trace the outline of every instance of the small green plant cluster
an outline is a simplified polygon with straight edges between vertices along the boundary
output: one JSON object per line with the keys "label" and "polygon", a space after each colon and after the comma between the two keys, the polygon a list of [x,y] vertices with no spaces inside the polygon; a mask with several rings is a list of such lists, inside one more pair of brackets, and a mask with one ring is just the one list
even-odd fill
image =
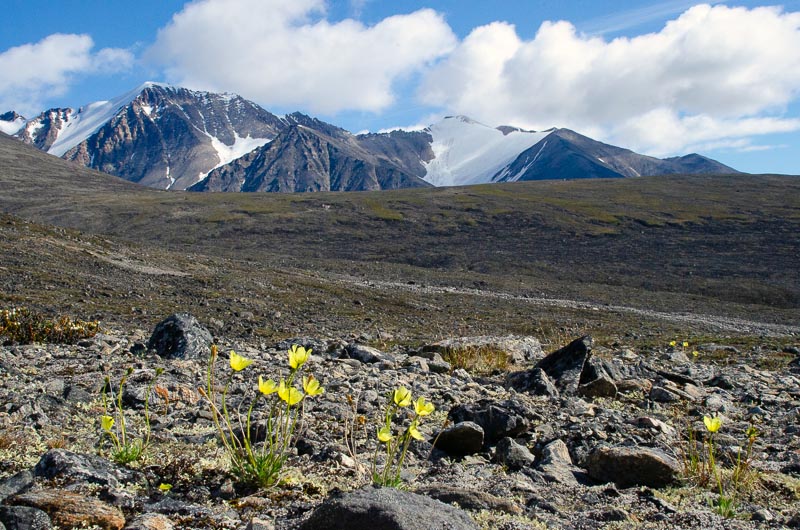
{"label": "small green plant cluster", "polygon": [[[385,411],[384,422],[377,430],[378,444],[373,458],[372,471],[373,484],[384,486],[397,487],[402,485],[401,473],[403,464],[412,439],[423,440],[424,437],[418,428],[420,419],[425,416],[430,415],[435,409],[434,405],[421,396],[414,402],[411,393],[407,388],[400,386],[390,394]],[[396,434],[393,429],[393,423],[396,415],[404,408],[410,406],[413,401],[414,414],[410,422],[400,433]],[[378,454],[382,443],[385,447],[386,453],[386,459],[382,470],[378,472]]]}
{"label": "small green plant cluster", "polygon": [[[313,375],[304,375],[300,378],[301,370],[306,363],[312,350],[295,345],[288,351],[289,376],[279,382],[259,376],[256,388],[256,393],[245,413],[240,412],[241,407],[232,413],[228,405],[228,393],[234,376],[249,366],[253,361],[231,350],[229,355],[230,373],[221,395],[217,395],[213,378],[213,367],[218,354],[217,345],[212,345],[207,374],[206,388],[202,393],[209,403],[217,431],[230,460],[233,469],[243,481],[265,488],[275,485],[281,477],[281,471],[288,457],[297,424],[302,416],[305,399],[322,394],[324,389]],[[269,408],[262,425],[265,441],[259,444],[255,443],[253,433],[253,412],[261,398],[268,399]],[[302,382],[302,391],[294,385],[299,378]]]}
{"label": "small green plant cluster", "polygon": [[697,434],[690,426],[688,430],[688,448],[684,453],[684,474],[689,478],[695,481],[698,486],[707,487],[713,483],[718,491],[718,499],[713,508],[720,515],[727,518],[733,517],[736,513],[737,496],[752,483],[753,477],[751,468],[753,447],[758,435],[757,429],[752,424],[745,430],[746,446],[744,450],[737,453],[733,469],[727,472],[718,463],[718,449],[715,443],[715,436],[722,427],[722,419],[716,416],[704,416],[703,420],[707,433],[703,438],[702,450],[698,449]]}
{"label": "small green plant cluster", "polygon": [[510,355],[506,351],[491,345],[483,345],[473,346],[470,345],[466,346],[458,346],[448,347],[442,354],[442,358],[450,364],[454,369],[462,368],[471,373],[477,375],[487,375],[499,370],[504,371],[508,370],[510,359]]}
{"label": "small green plant cluster", "polygon": [[[151,427],[150,423],[149,398],[157,379],[164,371],[160,368],[156,369],[155,375],[148,385],[145,396],[144,419],[144,433],[139,436],[133,436],[129,431],[123,404],[123,395],[124,387],[133,370],[129,368],[120,380],[116,394],[113,393],[110,378],[106,377],[102,392],[102,399],[105,413],[101,418],[101,429],[111,443],[111,459],[120,464],[127,464],[139,460],[145,455],[150,443]],[[111,399],[107,398],[109,391],[112,395]]]}
{"label": "small green plant cluster", "polygon": [[0,310],[0,336],[18,344],[45,343],[71,344],[85,338],[93,337],[100,329],[98,321],[90,321],[74,320],[67,316],[62,316],[55,320],[50,320],[42,314],[24,308],[17,308]]}

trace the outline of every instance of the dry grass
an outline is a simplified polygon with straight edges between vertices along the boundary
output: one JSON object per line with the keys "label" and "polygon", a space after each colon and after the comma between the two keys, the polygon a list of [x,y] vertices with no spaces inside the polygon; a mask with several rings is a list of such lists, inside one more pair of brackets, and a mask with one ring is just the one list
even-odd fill
{"label": "dry grass", "polygon": [[447,348],[442,354],[443,359],[449,363],[455,369],[462,368],[474,375],[488,375],[498,371],[508,371],[511,360],[510,353],[491,345],[479,345],[477,346],[463,346]]}

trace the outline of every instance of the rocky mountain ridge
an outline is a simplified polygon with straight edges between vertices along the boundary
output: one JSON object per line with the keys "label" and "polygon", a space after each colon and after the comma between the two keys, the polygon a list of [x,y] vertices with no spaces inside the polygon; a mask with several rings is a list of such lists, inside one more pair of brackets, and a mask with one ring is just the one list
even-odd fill
{"label": "rocky mountain ridge", "polygon": [[399,131],[355,135],[338,127],[296,112],[280,118],[238,95],[203,92],[156,83],[147,83],[115,99],[90,104],[78,110],[55,107],[28,121],[11,111],[0,116],[0,129],[44,151],[127,180],[160,189],[189,189],[196,191],[354,191],[549,179],[610,178],[667,174],[731,174],[736,170],[696,154],[662,160],[598,142],[563,128],[536,132],[508,126],[490,127],[463,116],[451,116],[421,131]]}

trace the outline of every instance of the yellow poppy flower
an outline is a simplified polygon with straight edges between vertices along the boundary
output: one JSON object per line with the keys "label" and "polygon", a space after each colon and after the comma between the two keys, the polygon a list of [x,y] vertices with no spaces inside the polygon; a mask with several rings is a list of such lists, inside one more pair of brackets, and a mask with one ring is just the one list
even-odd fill
{"label": "yellow poppy flower", "polygon": [[393,439],[393,435],[389,426],[385,426],[378,430],[377,435],[379,441],[383,443],[387,443]]}
{"label": "yellow poppy flower", "polygon": [[110,432],[114,425],[115,421],[111,416],[110,416],[105,415],[101,417],[101,426],[104,431],[109,432]]}
{"label": "yellow poppy flower", "polygon": [[708,431],[712,433],[716,433],[722,426],[722,422],[721,418],[714,416],[715,417],[704,416],[703,420],[706,427]]}
{"label": "yellow poppy flower", "polygon": [[688,341],[684,341],[682,344],[683,347],[685,348],[689,347],[689,343]]}
{"label": "yellow poppy flower", "polygon": [[415,411],[417,415],[421,416],[425,416],[431,414],[435,409],[434,405],[423,397],[419,397],[414,404]]}
{"label": "yellow poppy flower", "polygon": [[245,357],[237,354],[235,351],[231,350],[230,353],[230,365],[233,370],[238,372],[244,369],[248,366],[254,361]]}
{"label": "yellow poppy flower", "polygon": [[161,483],[159,486],[159,490],[165,493],[167,493],[172,489],[172,485],[167,483]]}
{"label": "yellow poppy flower", "polygon": [[315,396],[324,393],[324,388],[320,384],[318,380],[312,376],[303,376],[303,388],[307,395],[311,396]]}
{"label": "yellow poppy flower", "polygon": [[393,400],[395,404],[399,407],[405,407],[411,404],[412,398],[411,392],[405,387],[399,387],[394,390],[393,396]]}
{"label": "yellow poppy flower", "polygon": [[306,350],[304,347],[294,344],[288,352],[288,358],[290,367],[295,370],[300,368],[308,359],[312,350],[312,349]]}
{"label": "yellow poppy flower", "polygon": [[675,347],[677,344],[678,343],[674,340],[672,341],[670,341],[669,346],[671,347]]}
{"label": "yellow poppy flower", "polygon": [[413,424],[409,426],[409,433],[411,437],[417,440],[424,440],[424,436],[422,434],[417,428],[416,424],[411,423]]}
{"label": "yellow poppy flower", "polygon": [[279,397],[285,402],[291,406],[301,401],[303,397],[303,393],[298,390],[292,386],[288,386],[284,380],[282,380],[279,385],[277,392]]}
{"label": "yellow poppy flower", "polygon": [[270,379],[264,381],[262,376],[259,374],[258,385],[258,389],[262,394],[266,395],[270,395],[278,390],[278,384],[274,380]]}

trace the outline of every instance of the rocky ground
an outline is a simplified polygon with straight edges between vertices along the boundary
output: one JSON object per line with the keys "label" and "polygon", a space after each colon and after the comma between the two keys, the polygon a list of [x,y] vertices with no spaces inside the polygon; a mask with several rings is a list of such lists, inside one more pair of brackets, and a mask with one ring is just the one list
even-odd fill
{"label": "rocky ground", "polygon": [[[322,382],[326,393],[306,401],[304,418],[281,482],[270,489],[256,489],[231,474],[213,424],[210,409],[198,389],[205,386],[210,336],[188,318],[170,331],[187,340],[151,338],[151,330],[109,329],[73,345],[2,345],[0,353],[0,521],[7,528],[86,527],[144,529],[191,528],[497,528],[800,528],[800,352],[795,345],[776,351],[714,343],[662,345],[646,348],[620,342],[604,348],[583,337],[548,356],[534,337],[473,337],[442,344],[373,348],[379,336],[303,337],[270,344],[253,337],[213,337],[223,354],[215,364],[216,381],[224,381],[231,371],[225,355],[231,349],[255,361],[232,378],[230,403],[250,402],[259,376],[278,378],[287,373],[286,352],[293,343],[314,349],[306,369]],[[369,471],[377,442],[374,434],[389,394],[400,385],[431,401],[437,410],[419,424],[425,440],[412,443],[406,459],[402,490],[372,489]],[[153,437],[143,459],[123,467],[110,461],[110,441],[101,428],[103,382],[108,375],[114,388],[131,368],[122,396],[130,434],[142,434],[146,389],[159,368],[163,369],[149,402]],[[702,454],[702,446],[688,443],[690,430],[700,444],[708,435],[702,417],[715,415],[723,421],[714,441],[725,495],[735,496],[735,514],[724,518],[714,511],[719,495],[716,480],[702,486],[686,469],[687,456]],[[485,374],[454,367],[442,358],[455,352],[508,354],[509,366]],[[739,455],[745,459],[749,425],[758,429],[748,467],[735,488],[732,473]]]}

